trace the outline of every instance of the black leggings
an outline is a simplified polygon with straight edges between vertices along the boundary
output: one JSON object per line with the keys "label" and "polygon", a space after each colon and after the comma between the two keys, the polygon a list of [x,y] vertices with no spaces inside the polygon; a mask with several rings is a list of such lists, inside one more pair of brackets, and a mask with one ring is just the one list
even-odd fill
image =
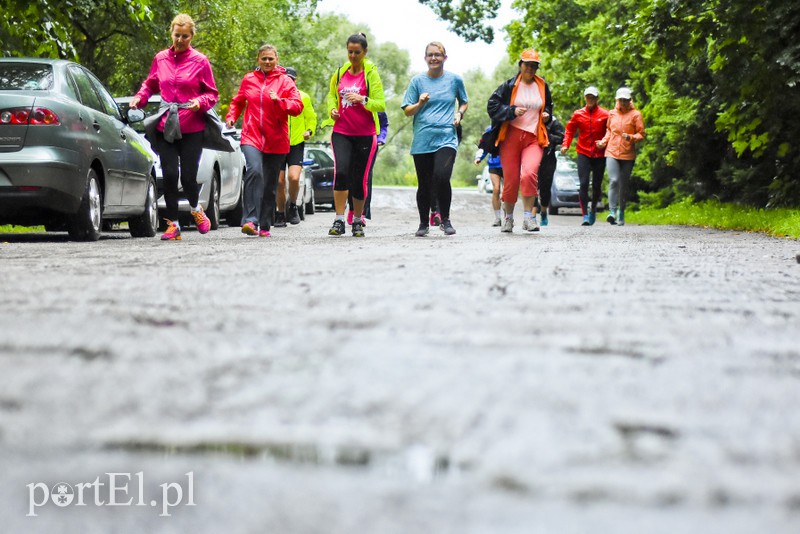
{"label": "black leggings", "polygon": [[551,201],[553,177],[556,169],[557,161],[554,149],[551,146],[545,149],[545,154],[541,161],[538,175],[539,195],[542,207],[548,207]]}
{"label": "black leggings", "polygon": [[331,142],[334,154],[335,165],[334,180],[334,191],[349,191],[354,199],[364,200],[367,195],[369,171],[377,148],[376,135],[366,136],[349,136],[334,132],[331,136]]}
{"label": "black leggings", "polygon": [[589,204],[589,187],[590,173],[592,184],[591,211],[595,213],[597,203],[601,197],[602,191],[602,185],[606,164],[606,157],[592,158],[582,154],[578,154],[577,166],[580,183],[579,198],[582,214],[587,215],[587,211]]}
{"label": "black leggings", "polygon": [[416,198],[421,224],[428,224],[431,205],[434,200],[438,202],[439,211],[443,220],[449,219],[452,196],[450,180],[457,152],[454,148],[444,147],[435,152],[413,155],[418,182],[418,187]]}
{"label": "black leggings", "polygon": [[199,187],[197,181],[197,176],[202,149],[203,132],[182,134],[182,139],[169,143],[165,140],[162,132],[156,132],[156,145],[163,174],[164,197],[166,206],[164,217],[174,221],[178,220],[179,202],[179,180],[183,188],[183,192],[191,207],[197,207],[199,200]]}

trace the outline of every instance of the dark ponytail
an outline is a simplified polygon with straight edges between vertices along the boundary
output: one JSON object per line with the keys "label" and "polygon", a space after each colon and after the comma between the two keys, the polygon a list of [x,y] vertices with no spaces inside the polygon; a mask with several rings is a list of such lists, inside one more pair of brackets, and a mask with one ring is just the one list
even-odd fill
{"label": "dark ponytail", "polygon": [[365,51],[368,49],[368,45],[366,36],[363,32],[359,32],[351,35],[348,39],[346,44],[359,44]]}

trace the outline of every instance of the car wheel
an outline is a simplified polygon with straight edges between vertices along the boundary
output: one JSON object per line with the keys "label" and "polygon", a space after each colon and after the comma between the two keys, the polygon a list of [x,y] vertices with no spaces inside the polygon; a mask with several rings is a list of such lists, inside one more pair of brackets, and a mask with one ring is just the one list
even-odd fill
{"label": "car wheel", "polygon": [[210,221],[211,227],[210,225],[211,230],[218,230],[220,219],[220,186],[219,188],[220,176],[219,172],[215,167],[210,185],[211,189],[209,193],[209,204],[206,213]]}
{"label": "car wheel", "polygon": [[233,227],[238,227],[241,223],[243,211],[243,185],[240,189],[240,193],[239,198],[235,206],[231,210],[227,212],[226,217],[226,222],[228,226]]}
{"label": "car wheel", "polygon": [[102,216],[102,195],[97,174],[94,169],[89,169],[86,188],[83,195],[78,212],[70,217],[68,225],[68,231],[71,239],[77,241],[94,241],[98,240],[101,234]]}
{"label": "car wheel", "polygon": [[550,215],[558,215],[559,209],[558,207],[554,206],[550,205],[552,206],[549,206],[548,211]]}
{"label": "car wheel", "polygon": [[310,200],[305,206],[305,212],[308,214],[314,214],[315,212],[315,196],[313,188],[311,188],[311,196]]}
{"label": "car wheel", "polygon": [[132,218],[128,221],[131,235],[134,237],[154,237],[157,232],[159,224],[156,188],[155,181],[151,175],[148,179],[146,199],[145,200],[144,210],[140,216]]}

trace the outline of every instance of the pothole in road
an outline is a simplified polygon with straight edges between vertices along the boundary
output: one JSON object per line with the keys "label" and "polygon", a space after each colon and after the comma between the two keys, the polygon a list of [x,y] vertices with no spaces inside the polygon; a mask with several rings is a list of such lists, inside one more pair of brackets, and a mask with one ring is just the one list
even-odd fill
{"label": "pothole in road", "polygon": [[208,441],[180,444],[151,441],[127,441],[107,444],[108,449],[136,452],[145,452],[169,455],[194,455],[227,456],[244,459],[294,464],[361,469],[389,476],[404,476],[425,482],[443,478],[468,469],[468,465],[454,465],[447,455],[439,454],[425,445],[413,445],[401,450],[378,450],[357,446],[326,446],[308,443],[246,442],[222,442]]}

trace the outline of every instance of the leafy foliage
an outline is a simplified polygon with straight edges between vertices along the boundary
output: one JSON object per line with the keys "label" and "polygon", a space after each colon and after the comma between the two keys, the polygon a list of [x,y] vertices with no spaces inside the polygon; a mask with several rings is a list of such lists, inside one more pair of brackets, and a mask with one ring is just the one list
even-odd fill
{"label": "leafy foliage", "polygon": [[484,24],[483,20],[495,18],[500,5],[500,0],[462,0],[456,4],[449,0],[419,0],[420,3],[428,6],[443,20],[450,22],[450,29],[470,42],[480,39],[488,43],[493,42],[494,36],[493,28]]}
{"label": "leafy foliage", "polygon": [[[542,70],[553,90],[556,113],[565,117],[582,104],[582,89],[591,83],[601,89],[601,105],[612,106],[614,89],[624,84],[632,87],[635,99],[644,116],[649,138],[641,147],[634,173],[634,183],[644,190],[668,189],[668,198],[698,197],[743,202],[760,207],[800,205],[800,151],[796,149],[800,127],[800,45],[795,37],[800,34],[800,4],[776,0],[754,3],[743,0],[699,0],[693,3],[676,0],[565,0],[557,3],[540,0],[516,0],[513,7],[522,15],[506,28],[511,40],[509,51],[514,58],[525,47],[536,47],[543,56]],[[437,8],[443,19],[452,16],[446,7],[455,2],[440,1]]]}

